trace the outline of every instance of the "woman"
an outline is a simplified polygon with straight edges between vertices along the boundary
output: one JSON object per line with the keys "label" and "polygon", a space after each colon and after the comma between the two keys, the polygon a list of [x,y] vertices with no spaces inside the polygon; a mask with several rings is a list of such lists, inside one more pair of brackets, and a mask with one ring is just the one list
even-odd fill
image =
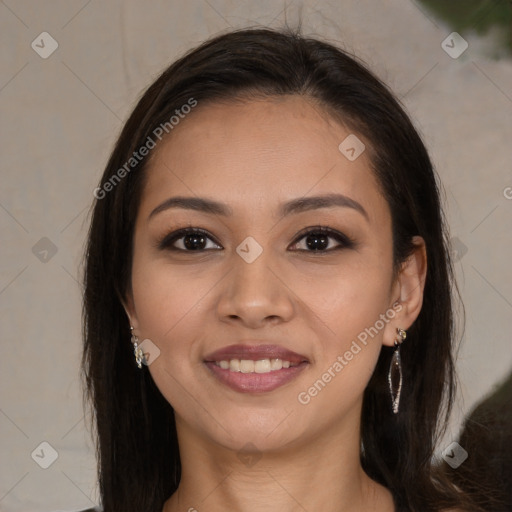
{"label": "woman", "polygon": [[83,372],[95,415],[101,499],[104,511],[337,511],[403,511],[478,510],[432,463],[435,443],[453,402],[454,386],[451,268],[435,174],[423,143],[403,110],[385,86],[354,58],[328,44],[291,33],[266,30],[242,30],[213,38],[171,65],[144,94],[123,129],[97,190],[88,243],[85,270]]}

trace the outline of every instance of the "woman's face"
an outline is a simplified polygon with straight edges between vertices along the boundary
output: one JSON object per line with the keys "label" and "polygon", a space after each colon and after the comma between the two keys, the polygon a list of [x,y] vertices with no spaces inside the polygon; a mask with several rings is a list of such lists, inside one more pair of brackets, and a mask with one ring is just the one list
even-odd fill
{"label": "woman's face", "polygon": [[[362,395],[375,366],[382,344],[392,345],[399,322],[399,284],[392,281],[392,238],[390,210],[371,171],[367,151],[353,159],[360,147],[351,139],[339,146],[351,133],[310,102],[300,97],[289,97],[233,104],[201,105],[175,128],[165,144],[156,149],[149,166],[135,228],[132,290],[127,302],[130,319],[140,340],[149,339],[161,352],[149,347],[149,370],[157,386],[175,410],[179,433],[238,450],[250,442],[262,451],[295,446],[328,432],[352,432],[359,419]],[[171,236],[182,228],[199,229],[205,232]],[[189,201],[168,202],[178,196]],[[332,233],[323,233],[318,227],[329,229]],[[326,196],[336,200],[314,200]],[[225,354],[212,354],[226,348]]]}

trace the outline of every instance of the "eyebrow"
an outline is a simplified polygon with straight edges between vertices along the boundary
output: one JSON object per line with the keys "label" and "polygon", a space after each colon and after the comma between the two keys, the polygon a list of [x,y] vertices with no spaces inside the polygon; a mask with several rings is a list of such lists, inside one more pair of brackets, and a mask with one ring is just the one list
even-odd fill
{"label": "eyebrow", "polygon": [[[360,203],[344,195],[335,193],[317,196],[304,197],[288,201],[281,205],[279,211],[280,216],[285,216],[322,208],[345,207],[353,209],[362,214],[368,222],[369,218],[368,214]],[[225,204],[207,198],[178,196],[169,198],[154,209],[148,216],[148,221],[157,214],[172,208],[179,208],[198,211],[210,214],[225,216],[232,216],[233,212],[232,208]]]}

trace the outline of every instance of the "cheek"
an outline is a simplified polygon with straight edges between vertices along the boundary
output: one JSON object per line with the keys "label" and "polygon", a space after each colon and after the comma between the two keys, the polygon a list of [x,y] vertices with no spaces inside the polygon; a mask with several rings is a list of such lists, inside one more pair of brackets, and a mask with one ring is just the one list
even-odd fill
{"label": "cheek", "polygon": [[[317,286],[309,289],[309,306],[314,313],[310,318],[320,326],[314,330],[319,334],[316,349],[316,361],[297,398],[299,403],[307,406],[308,411],[323,417],[326,409],[330,411],[327,416],[341,420],[344,415],[358,404],[375,368],[382,346],[382,339],[385,327],[395,314],[393,310],[390,315],[388,308],[387,281],[383,280],[382,286],[363,287],[354,275],[353,280],[333,281],[331,289],[322,289]],[[323,300],[318,299],[319,293],[323,293]]]}
{"label": "cheek", "polygon": [[209,286],[205,282],[187,278],[179,272],[173,271],[168,267],[149,263],[135,270],[132,280],[133,294],[141,340],[148,338],[158,347],[159,355],[150,365],[148,369],[156,385],[168,402],[178,411],[193,409],[190,395],[192,382],[196,385],[201,374],[196,369],[199,364],[199,332],[201,332],[200,318],[205,317],[198,312],[202,304],[200,298],[207,294]]}
{"label": "cheek", "polygon": [[201,364],[201,343],[207,336],[207,307],[219,279],[215,271],[200,271],[198,266],[172,266],[163,258],[155,259],[147,256],[142,250],[140,255],[135,255],[132,273],[132,289],[140,339],[150,339],[158,348],[160,352],[158,358],[150,365],[149,369],[157,385],[169,402],[173,404],[183,395],[179,390],[193,380],[197,380],[198,368]]}
{"label": "cheek", "polygon": [[373,325],[379,318],[380,314],[385,313],[390,301],[392,266],[390,257],[361,257],[357,254],[353,254],[340,265],[334,265],[313,275],[299,268],[295,277],[290,276],[293,291],[325,325],[334,339],[347,341],[357,336],[362,330]]}
{"label": "cheek", "polygon": [[316,367],[310,378],[311,396],[306,388],[306,393],[319,404],[351,402],[362,394],[375,368],[382,346],[382,341],[385,327],[394,318],[395,310],[389,310],[390,299],[391,259],[387,265],[376,260],[372,262],[359,262],[336,271],[332,269],[329,278],[322,278],[297,280],[294,292],[306,302],[307,321],[318,336],[316,351]]}
{"label": "cheek", "polygon": [[172,333],[183,328],[189,323],[187,317],[194,315],[194,311],[201,306],[201,302],[215,282],[214,277],[210,272],[210,277],[205,273],[200,275],[192,269],[185,266],[171,266],[163,259],[152,259],[143,254],[139,257],[135,257],[132,275],[132,285],[135,308],[140,330],[144,336],[164,341],[171,337]]}

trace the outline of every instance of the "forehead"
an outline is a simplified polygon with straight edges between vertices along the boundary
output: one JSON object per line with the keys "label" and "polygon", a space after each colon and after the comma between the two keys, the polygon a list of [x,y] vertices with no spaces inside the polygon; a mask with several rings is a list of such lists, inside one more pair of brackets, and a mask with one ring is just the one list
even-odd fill
{"label": "forehead", "polygon": [[177,126],[155,151],[147,170],[148,174],[141,207],[147,209],[171,195],[208,196],[230,204],[235,211],[247,208],[272,208],[272,202],[325,193],[339,192],[368,205],[367,211],[375,210],[378,217],[386,207],[365,152],[352,162],[340,151],[339,146],[352,132],[329,116],[326,111],[311,101],[299,96],[286,96],[255,101],[201,104]]}

